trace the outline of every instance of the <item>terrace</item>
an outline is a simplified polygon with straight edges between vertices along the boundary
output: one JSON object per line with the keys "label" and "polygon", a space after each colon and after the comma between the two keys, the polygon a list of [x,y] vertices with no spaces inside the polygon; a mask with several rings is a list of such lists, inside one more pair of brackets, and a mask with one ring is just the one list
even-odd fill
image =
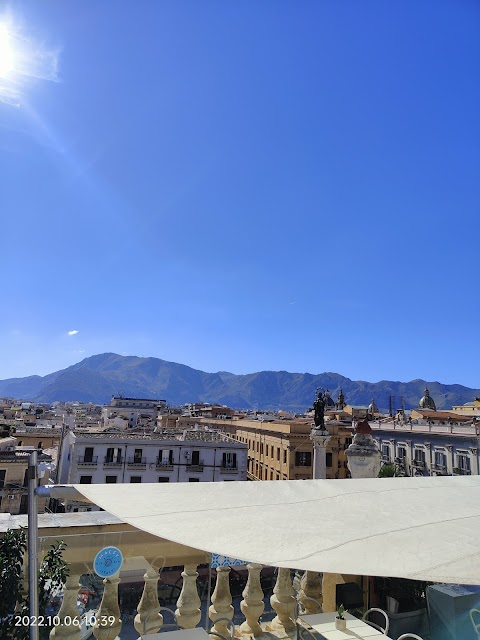
{"label": "terrace", "polygon": [[[476,533],[480,524],[480,478],[473,476],[458,477],[293,481],[256,483],[238,482],[231,483],[144,485],[81,485],[50,488],[51,496],[94,502],[110,512],[40,515],[39,520],[40,556],[56,539],[66,541],[64,556],[70,569],[54,639],[79,640],[80,634],[65,622],[78,614],[76,602],[81,583],[93,574],[93,561],[98,551],[107,546],[119,547],[125,560],[120,573],[104,580],[98,600],[99,614],[116,618],[110,627],[94,629],[96,640],[133,639],[124,633],[133,625],[137,634],[156,633],[174,620],[160,605],[174,609],[177,625],[186,630],[201,625],[227,638],[232,619],[236,636],[294,637],[297,600],[308,614],[316,612],[323,600],[323,611],[334,611],[336,584],[361,580],[359,576],[393,576],[451,583],[477,584],[480,573],[480,541]],[[220,566],[213,571],[215,578],[211,598],[204,588],[213,552],[239,559],[246,565],[246,579],[240,603],[236,567]],[[0,532],[26,524],[24,516],[0,515]],[[143,582],[133,601],[127,602],[125,585]],[[305,571],[300,585],[292,581],[294,569]],[[368,605],[368,580],[363,581],[364,606]],[[271,615],[265,615],[266,605],[270,594]]]}

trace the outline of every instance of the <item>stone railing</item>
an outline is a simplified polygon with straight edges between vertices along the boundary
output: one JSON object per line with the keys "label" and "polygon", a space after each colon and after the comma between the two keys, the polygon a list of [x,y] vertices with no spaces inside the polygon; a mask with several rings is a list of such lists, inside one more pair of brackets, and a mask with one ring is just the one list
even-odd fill
{"label": "stone railing", "polygon": [[[268,632],[282,638],[295,635],[295,614],[299,609],[307,613],[321,611],[322,589],[321,577],[315,572],[304,572],[295,592],[291,569],[266,569],[262,577],[263,566],[249,563],[240,571],[225,566],[211,570],[213,589],[210,600],[202,602],[199,593],[204,597],[211,592],[205,588],[210,554],[153,536],[122,523],[105,512],[91,512],[72,515],[62,514],[40,516],[40,546],[42,555],[57,540],[63,540],[66,546],[63,556],[69,567],[70,573],[64,586],[62,603],[54,619],[56,624],[50,634],[50,640],[81,640],[81,629],[71,621],[80,619],[77,601],[80,591],[85,592],[86,576],[92,579],[94,556],[104,546],[117,546],[123,553],[124,563],[119,574],[94,584],[99,585],[98,598],[86,607],[95,610],[95,622],[92,635],[98,640],[115,640],[120,633],[123,624],[132,624],[139,636],[155,633],[170,625],[170,620],[164,621],[165,610],[159,599],[159,583],[173,588],[169,591],[174,599],[169,602],[176,627],[188,629],[199,626],[203,615],[214,640],[219,640],[215,633],[227,638],[234,629],[237,637],[245,635],[256,636]],[[122,581],[128,582],[134,573],[134,582],[141,582],[137,600],[123,611],[120,605],[122,598]],[[272,612],[269,621],[261,620],[269,593]],[[168,580],[182,566],[178,588]],[[267,577],[271,579],[266,593],[262,587]],[[234,620],[234,602],[241,611]],[[42,519],[52,526],[42,528]],[[14,516],[20,526],[22,516]],[[169,572],[168,567],[175,567],[173,574]],[[136,613],[132,621],[131,612],[134,608]],[[199,577],[199,566],[204,574]]]}
{"label": "stone railing", "polygon": [[[234,630],[236,636],[259,636],[268,631],[282,638],[293,636],[295,629],[295,614],[298,609],[297,598],[302,610],[307,613],[321,612],[321,582],[317,573],[305,572],[302,578],[298,595],[294,590],[290,569],[278,569],[270,603],[276,616],[268,622],[261,622],[265,606],[261,580],[262,565],[246,564],[247,578],[240,605],[244,620],[240,625],[234,626],[234,611],[230,581],[231,567],[218,567],[215,571],[215,585],[208,610],[208,628],[212,634],[212,639],[217,638],[216,633],[226,638],[231,636],[230,630]],[[144,585],[133,624],[139,635],[158,633],[165,624],[158,596],[158,585],[161,571],[150,565],[143,576]],[[97,640],[115,640],[122,628],[122,613],[119,603],[119,585],[122,578],[115,576],[103,581],[103,595],[95,616],[93,634]],[[175,606],[174,616],[176,627],[187,629],[198,627],[202,616],[201,601],[197,587],[198,564],[186,564],[182,572],[182,587]],[[72,624],[72,620],[79,617],[77,598],[81,587],[79,575],[71,572],[64,587],[63,602],[57,615],[58,623],[50,634],[51,640],[81,640],[81,630]]]}

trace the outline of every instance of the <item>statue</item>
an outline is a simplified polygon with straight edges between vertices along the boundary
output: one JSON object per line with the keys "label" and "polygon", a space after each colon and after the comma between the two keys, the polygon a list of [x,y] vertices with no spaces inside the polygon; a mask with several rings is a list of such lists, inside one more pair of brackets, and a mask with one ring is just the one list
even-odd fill
{"label": "statue", "polygon": [[314,412],[314,419],[315,429],[325,430],[324,409],[325,411],[325,400],[321,388],[316,390],[317,395],[316,399],[313,404]]}

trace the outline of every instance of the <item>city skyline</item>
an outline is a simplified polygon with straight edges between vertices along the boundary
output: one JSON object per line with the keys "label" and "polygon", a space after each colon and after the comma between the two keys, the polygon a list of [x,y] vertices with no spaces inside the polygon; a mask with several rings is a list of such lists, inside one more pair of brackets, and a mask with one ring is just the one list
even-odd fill
{"label": "city skyline", "polygon": [[477,388],[478,267],[475,248],[478,231],[480,128],[477,114],[480,86],[474,81],[480,48],[477,28],[480,8],[475,2],[363,3],[294,3],[146,2],[141,7],[119,0],[113,13],[108,5],[26,0],[21,6],[11,2],[0,15],[0,97],[3,242],[1,259],[6,306],[0,320],[0,379],[50,373],[95,354],[108,352],[159,358],[211,372],[251,373],[256,371],[335,372],[355,380],[431,380]]}

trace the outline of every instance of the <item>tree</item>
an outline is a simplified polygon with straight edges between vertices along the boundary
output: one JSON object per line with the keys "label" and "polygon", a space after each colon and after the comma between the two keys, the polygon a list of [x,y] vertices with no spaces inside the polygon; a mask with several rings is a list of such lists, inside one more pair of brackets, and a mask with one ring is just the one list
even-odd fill
{"label": "tree", "polygon": [[[27,640],[29,636],[29,630],[28,625],[15,626],[15,618],[11,615],[29,616],[29,594],[22,593],[22,574],[24,557],[27,545],[27,537],[25,527],[14,530],[8,530],[5,535],[0,541],[0,640]],[[60,590],[65,582],[69,572],[67,565],[62,556],[65,545],[62,541],[56,541],[48,550],[41,564],[39,572],[39,615],[49,619],[45,615],[45,611],[54,594]],[[40,638],[47,638],[50,630],[49,626],[43,626],[39,628]]]}

